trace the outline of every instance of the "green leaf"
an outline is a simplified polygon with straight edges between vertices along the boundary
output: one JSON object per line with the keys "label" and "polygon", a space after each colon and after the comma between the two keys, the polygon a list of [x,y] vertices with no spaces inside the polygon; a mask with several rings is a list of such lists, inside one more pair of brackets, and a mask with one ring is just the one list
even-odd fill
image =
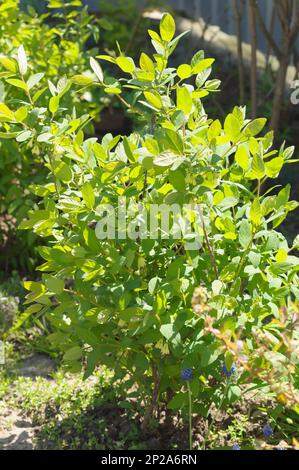
{"label": "green leaf", "polygon": [[13,73],[17,72],[17,65],[15,61],[15,60],[5,57],[0,57],[0,62],[6,70],[7,70]]}
{"label": "green leaf", "polygon": [[61,161],[54,161],[53,164],[53,171],[55,176],[62,181],[67,183],[68,182],[72,180],[72,172],[70,168],[65,162]]}
{"label": "green leaf", "polygon": [[41,134],[37,137],[37,142],[48,142],[53,138],[53,134],[49,133],[50,132],[46,132]]}
{"label": "green leaf", "polygon": [[99,55],[95,57],[109,62],[114,64],[116,63],[116,59],[113,57],[106,55]]}
{"label": "green leaf", "polygon": [[136,160],[132,149],[131,146],[130,142],[126,136],[124,136],[123,141],[124,149],[127,157],[130,162],[135,162],[135,160]]}
{"label": "green leaf", "polygon": [[177,171],[171,171],[169,174],[169,178],[170,182],[177,191],[181,192],[185,191],[186,187],[185,177],[183,173],[179,170],[175,170]]}
{"label": "green leaf", "polygon": [[193,57],[192,56],[191,65],[192,69],[194,69],[204,58],[205,54],[203,50],[199,50],[199,51],[195,53]]}
{"label": "green leaf", "polygon": [[264,118],[258,118],[251,122],[247,125],[244,131],[245,135],[249,137],[258,135],[263,129],[266,124],[267,120]]}
{"label": "green leaf", "polygon": [[291,187],[288,183],[288,185],[280,191],[276,197],[275,202],[275,208],[278,209],[286,205],[289,200]]}
{"label": "green leaf", "polygon": [[283,167],[284,163],[284,158],[282,157],[276,157],[270,161],[266,162],[265,166],[266,170],[266,175],[271,178],[276,178],[279,176],[280,172]]}
{"label": "green leaf", "polygon": [[114,94],[119,95],[117,94],[121,94],[122,90],[120,88],[114,87],[108,87],[104,88],[104,90],[106,93]]}
{"label": "green leaf", "polygon": [[6,82],[18,88],[20,88],[26,91],[26,92],[28,91],[28,87],[26,83],[25,83],[21,80],[11,78],[13,79],[6,79]]}
{"label": "green leaf", "polygon": [[22,122],[27,118],[28,114],[28,108],[25,106],[21,106],[15,113],[15,120],[19,122]]}
{"label": "green leaf", "polygon": [[185,113],[185,115],[189,115],[191,113],[192,109],[192,98],[191,94],[186,87],[178,87],[177,90],[177,108]]}
{"label": "green leaf", "polygon": [[81,358],[82,354],[82,351],[80,347],[78,345],[67,350],[64,355],[63,358],[64,361],[69,362],[75,361]]}
{"label": "green leaf", "polygon": [[99,81],[99,82],[103,83],[104,79],[104,77],[102,69],[99,63],[92,57],[90,57],[90,65],[93,71],[97,77]]}
{"label": "green leaf", "polygon": [[172,342],[173,344],[177,344],[180,340],[180,336],[178,332],[176,331],[173,323],[168,323],[170,324],[165,324],[160,327],[160,331],[162,335],[167,339],[165,340]]}
{"label": "green leaf", "polygon": [[20,142],[24,142],[27,141],[30,137],[31,139],[32,133],[32,132],[28,130],[29,131],[24,131],[18,134],[16,138],[16,141],[22,143]]}
{"label": "green leaf", "polygon": [[212,71],[212,68],[208,68],[197,74],[195,82],[197,87],[197,88],[201,88],[203,86],[210,75]]}
{"label": "green leaf", "polygon": [[121,56],[116,59],[116,63],[120,68],[120,69],[126,73],[132,74],[133,73],[135,69],[135,65],[133,59],[129,57],[125,57]]}
{"label": "green leaf", "polygon": [[62,293],[64,289],[64,281],[60,279],[53,276],[50,276],[45,279],[45,284],[47,288],[49,291],[58,295]]}
{"label": "green leaf", "polygon": [[259,226],[261,222],[262,215],[261,206],[258,198],[256,198],[253,202],[251,206],[250,213],[250,219],[253,223],[255,226]]}
{"label": "green leaf", "polygon": [[42,292],[44,288],[43,287],[42,283],[38,282],[30,281],[24,281],[23,284],[23,286],[26,290],[36,292]]}
{"label": "green leaf", "polygon": [[154,163],[156,166],[167,167],[172,166],[177,160],[180,157],[169,151],[168,152],[164,152],[154,158]]}
{"label": "green leaf", "polygon": [[136,370],[139,375],[142,374],[142,375],[148,370],[149,366],[149,362],[145,354],[141,353],[137,353],[135,357],[134,364],[136,368]]}
{"label": "green leaf", "polygon": [[170,409],[174,410],[178,410],[184,408],[188,403],[188,396],[186,393],[182,392],[178,392],[170,401],[167,406]]}
{"label": "green leaf", "polygon": [[285,249],[281,248],[280,248],[277,253],[275,257],[276,261],[279,262],[285,262],[287,260],[288,254],[288,253]]}
{"label": "green leaf", "polygon": [[139,64],[141,69],[148,72],[154,73],[155,71],[155,66],[153,62],[149,56],[143,52],[142,52],[140,56]]}
{"label": "green leaf", "polygon": [[155,292],[159,279],[158,277],[154,277],[149,281],[148,286],[148,290],[151,295]]}
{"label": "green leaf", "polygon": [[277,275],[281,275],[286,273],[292,269],[293,268],[293,264],[292,263],[284,262],[276,262],[270,267],[270,271],[274,274]]}
{"label": "green leaf", "polygon": [[158,93],[155,93],[146,91],[145,90],[144,95],[148,103],[152,105],[153,107],[157,109],[161,109],[163,106],[163,104],[161,98]]}
{"label": "green leaf", "polygon": [[233,114],[229,114],[226,118],[224,124],[224,128],[225,134],[229,137],[232,142],[236,141],[240,134],[240,125],[239,121]]}
{"label": "green leaf", "polygon": [[44,73],[37,73],[33,75],[28,79],[27,84],[29,90],[38,84],[43,77],[44,77]]}
{"label": "green leaf", "polygon": [[58,95],[50,98],[49,104],[49,108],[50,112],[54,115],[57,111],[59,107],[60,100]]}
{"label": "green leaf", "polygon": [[182,80],[190,77],[192,73],[192,70],[190,65],[186,64],[183,64],[179,66],[177,70],[177,75],[178,75],[181,80],[182,78]]}
{"label": "green leaf", "polygon": [[164,14],[160,23],[160,34],[162,39],[167,42],[170,42],[173,38],[174,37],[176,28],[174,19],[173,18],[170,14],[166,13],[167,14]]}
{"label": "green leaf", "polygon": [[194,74],[198,74],[205,70],[206,69],[210,68],[211,66],[215,61],[215,59],[213,58],[208,58],[202,60],[197,64],[193,67],[192,72]]}
{"label": "green leaf", "polygon": [[0,103],[0,117],[1,119],[3,115],[5,117],[10,121],[15,121],[14,114],[8,107],[8,106],[3,103]]}
{"label": "green leaf", "polygon": [[249,155],[248,151],[244,145],[239,145],[237,151],[235,155],[235,160],[238,165],[245,171],[247,171],[249,168]]}
{"label": "green leaf", "polygon": [[18,55],[18,64],[21,75],[25,75],[27,71],[27,59],[25,51],[23,45],[21,45],[18,50],[17,57]]}
{"label": "green leaf", "polygon": [[92,185],[88,182],[87,182],[82,186],[81,190],[83,198],[84,201],[86,206],[90,209],[91,209],[94,207],[95,201],[95,197]]}
{"label": "green leaf", "polygon": [[209,130],[208,131],[208,137],[209,141],[210,141],[219,136],[221,132],[222,128],[220,121],[218,119],[214,121],[213,122],[210,126]]}
{"label": "green leaf", "polygon": [[250,222],[246,220],[242,220],[239,230],[239,239],[241,246],[245,249],[247,249],[252,239],[252,233],[251,226]]}
{"label": "green leaf", "polygon": [[262,157],[256,154],[253,156],[251,173],[252,177],[261,180],[265,175],[265,165],[263,160]]}
{"label": "green leaf", "polygon": [[43,87],[42,89],[37,91],[37,92],[33,95],[32,100],[34,104],[42,95],[48,88],[49,87]]}
{"label": "green leaf", "polygon": [[86,86],[90,85],[95,82],[94,81],[92,78],[82,74],[80,75],[74,75],[71,79],[71,81],[77,85],[82,86]]}
{"label": "green leaf", "polygon": [[237,385],[231,385],[228,390],[227,395],[229,402],[232,403],[240,399],[242,393],[240,387]]}
{"label": "green leaf", "polygon": [[293,248],[298,249],[299,249],[299,235],[297,235],[294,240],[293,243]]}

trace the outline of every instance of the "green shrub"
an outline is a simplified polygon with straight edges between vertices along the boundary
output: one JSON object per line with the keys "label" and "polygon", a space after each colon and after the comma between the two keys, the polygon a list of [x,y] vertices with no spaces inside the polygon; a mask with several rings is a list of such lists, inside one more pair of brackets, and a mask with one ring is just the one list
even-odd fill
{"label": "green shrub", "polygon": [[[266,123],[265,119],[247,120],[244,108],[235,107],[223,123],[209,119],[203,106],[203,98],[219,89],[220,81],[209,78],[213,61],[200,51],[194,55],[191,64],[182,64],[177,69],[168,67],[168,59],[178,42],[172,17],[165,14],[160,24],[160,33],[149,31],[156,54],[152,58],[142,53],[138,64],[121,53],[118,58],[102,55],[98,57],[119,66],[124,78],[108,80],[98,62],[92,58],[91,66],[98,80],[97,86],[120,96],[123,90],[132,89],[131,101],[125,105],[144,122],[142,131],[126,137],[107,134],[100,143],[96,138],[84,140],[85,118],[72,118],[60,104],[60,93],[50,99],[48,108],[40,112],[40,121],[33,123],[26,118],[20,123],[10,121],[9,127],[22,147],[25,132],[44,157],[49,176],[47,184],[31,186],[31,191],[42,198],[39,209],[30,211],[20,228],[32,230],[47,241],[38,251],[45,262],[38,268],[43,278],[38,282],[26,282],[28,308],[19,319],[19,325],[31,316],[45,316],[55,330],[49,337],[52,346],[61,350],[70,369],[76,371],[82,367],[82,358],[87,357],[86,376],[91,374],[98,363],[114,369],[115,380],[124,379],[128,397],[137,397],[145,406],[145,429],[158,404],[166,404],[169,409],[188,409],[188,395],[180,371],[187,369],[188,383],[193,399],[193,411],[206,417],[213,402],[218,408],[239,399],[244,392],[243,383],[256,388],[270,387],[283,404],[293,407],[298,406],[298,318],[293,300],[299,298],[298,281],[299,259],[292,253],[298,246],[298,239],[291,248],[277,228],[299,204],[289,200],[290,186],[263,192],[264,182],[277,177],[285,164],[291,163],[294,149],[283,146],[278,151],[272,150],[273,134],[260,135]],[[176,205],[180,210],[187,204],[193,231],[178,238],[171,231],[163,232],[161,225],[150,238],[143,235],[148,227],[145,221],[154,204]],[[120,197],[124,197],[131,237],[119,231],[113,240],[113,211]],[[170,218],[170,229],[174,229],[188,219]],[[29,116],[33,105],[27,100],[25,106]],[[101,236],[106,229],[110,237]]]}
{"label": "green shrub", "polygon": [[[0,133],[1,137],[0,152],[0,219],[4,222],[7,217],[15,219],[17,223],[21,222],[33,206],[36,200],[28,190],[30,184],[43,183],[46,177],[42,155],[28,133],[19,138],[19,143],[14,140],[2,140],[7,137],[6,132],[11,129],[11,117],[3,103],[16,105],[19,109],[15,117],[16,122],[22,123],[26,130],[26,120],[34,126],[35,122],[43,120],[43,108],[47,105],[50,96],[60,93],[63,105],[74,116],[87,113],[94,117],[99,115],[100,110],[112,101],[104,97],[103,93],[85,93],[84,84],[63,98],[63,92],[68,86],[66,74],[76,75],[87,72],[85,82],[92,83],[88,59],[85,53],[89,40],[98,41],[99,31],[98,21],[84,9],[77,10],[76,6],[82,5],[80,1],[70,2],[61,13],[51,10],[40,17],[30,6],[27,13],[21,9],[19,0],[5,0],[0,2],[0,83]],[[9,244],[4,244],[0,237],[0,262],[12,269],[18,269],[26,272],[34,265],[33,250],[35,239],[31,234],[17,234],[10,223],[11,234]],[[26,51],[29,63],[26,75],[30,91],[31,109],[27,108],[23,100],[26,86],[19,74],[17,63],[18,49],[22,45]],[[57,6],[59,2],[50,2],[48,7]],[[89,122],[89,132],[94,133],[93,125]],[[39,99],[38,113],[34,104]],[[60,80],[57,84],[56,76],[60,76]],[[22,253],[27,255],[22,257]]]}

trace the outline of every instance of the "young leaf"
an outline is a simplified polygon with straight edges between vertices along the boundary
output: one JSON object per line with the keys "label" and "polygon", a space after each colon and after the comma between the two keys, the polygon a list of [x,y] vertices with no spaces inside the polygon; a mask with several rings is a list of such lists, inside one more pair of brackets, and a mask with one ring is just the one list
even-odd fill
{"label": "young leaf", "polygon": [[226,118],[224,124],[224,130],[226,134],[230,139],[233,143],[236,141],[240,133],[240,124],[238,120],[233,114],[229,114]]}
{"label": "young leaf", "polygon": [[30,77],[27,82],[27,85],[29,90],[38,84],[43,77],[44,77],[44,73],[38,73],[31,76]]}
{"label": "young leaf", "polygon": [[49,108],[50,112],[54,115],[57,111],[59,107],[59,96],[52,96],[49,102]]}
{"label": "young leaf", "polygon": [[188,78],[191,76],[192,72],[191,66],[187,64],[183,64],[178,67],[177,72],[178,77],[183,80],[184,79]]}
{"label": "young leaf", "polygon": [[10,121],[14,121],[14,115],[12,111],[8,108],[8,106],[3,103],[0,103],[0,119],[4,116],[6,118]]}
{"label": "young leaf", "polygon": [[260,156],[256,154],[253,156],[252,165],[252,177],[261,180],[265,175],[265,166],[264,161],[261,156]]}
{"label": "young leaf", "polygon": [[85,75],[76,75],[71,78],[71,81],[77,85],[82,86],[86,86],[91,85],[94,81],[92,78]]}
{"label": "young leaf", "polygon": [[82,187],[81,191],[82,193],[83,199],[86,205],[89,209],[92,209],[94,206],[95,202],[95,198],[93,189],[92,185],[88,182],[86,182]]}
{"label": "young leaf", "polygon": [[25,83],[21,80],[11,78],[13,79],[6,79],[6,82],[18,88],[20,88],[26,91],[26,92],[28,91],[28,87],[26,83]]}
{"label": "young leaf", "polygon": [[249,155],[248,151],[245,146],[241,145],[240,147],[239,145],[235,156],[235,160],[238,165],[245,171],[247,171],[249,168]]}
{"label": "young leaf", "polygon": [[213,122],[210,126],[209,130],[208,131],[208,137],[209,141],[213,141],[212,140],[220,135],[222,128],[220,121],[218,119],[214,121]]}
{"label": "young leaf", "polygon": [[18,55],[18,64],[21,75],[25,75],[27,71],[27,59],[25,51],[23,45],[21,45],[18,50],[17,57]]}
{"label": "young leaf", "polygon": [[185,115],[189,115],[191,113],[192,107],[192,97],[187,88],[185,87],[178,87],[177,90],[177,105],[178,109],[184,111]]}
{"label": "young leaf", "polygon": [[99,63],[92,57],[90,57],[90,65],[92,69],[97,77],[99,81],[99,82],[103,83],[104,79],[104,77],[102,69]]}
{"label": "young leaf", "polygon": [[132,74],[135,69],[135,65],[133,59],[129,57],[125,57],[121,56],[116,59],[116,63],[121,69],[123,71],[126,73]]}
{"label": "young leaf", "polygon": [[20,142],[24,142],[26,141],[32,136],[32,132],[30,131],[24,131],[20,133],[19,133],[17,137],[16,136],[16,141],[22,143]]}
{"label": "young leaf", "polygon": [[252,221],[255,226],[259,226],[261,222],[262,215],[260,203],[258,198],[256,198],[253,202],[251,206],[250,213],[250,220]]}
{"label": "young leaf", "polygon": [[0,62],[6,70],[7,70],[13,73],[17,72],[17,64],[15,61],[15,60],[5,57],[0,57]]}
{"label": "young leaf", "polygon": [[251,122],[247,125],[244,131],[246,136],[249,137],[253,136],[253,137],[257,135],[261,132],[265,125],[267,121],[265,118],[258,118]]}
{"label": "young leaf", "polygon": [[248,220],[244,219],[241,223],[240,225],[239,232],[239,239],[241,246],[245,249],[247,249],[251,241],[252,237],[251,225]]}
{"label": "young leaf", "polygon": [[166,13],[167,14],[164,14],[162,19],[160,23],[160,34],[162,39],[167,42],[170,42],[173,38],[175,34],[176,27],[175,26],[175,22],[173,18],[170,14]]}
{"label": "young leaf", "polygon": [[152,105],[155,108],[160,109],[164,106],[163,105],[161,98],[158,93],[154,93],[145,91],[144,94],[145,97],[148,103]]}
{"label": "young leaf", "polygon": [[145,71],[154,73],[155,71],[155,66],[153,62],[149,56],[143,52],[142,52],[140,57],[139,64],[141,69]]}
{"label": "young leaf", "polygon": [[179,157],[179,156],[169,151],[168,152],[164,152],[159,155],[160,156],[155,157],[154,162],[155,165],[158,166],[164,167],[171,166],[174,164]]}
{"label": "young leaf", "polygon": [[208,68],[202,71],[203,72],[198,73],[195,81],[197,88],[201,88],[203,86],[210,75],[212,71],[212,68]]}
{"label": "young leaf", "polygon": [[194,74],[198,74],[205,70],[206,69],[210,68],[211,66],[215,61],[215,59],[211,58],[207,58],[209,59],[204,59],[199,62],[193,67],[192,72]]}
{"label": "young leaf", "polygon": [[265,166],[266,168],[266,175],[271,178],[277,178],[280,172],[283,167],[284,163],[284,158],[282,157],[276,157],[270,161],[266,162]]}

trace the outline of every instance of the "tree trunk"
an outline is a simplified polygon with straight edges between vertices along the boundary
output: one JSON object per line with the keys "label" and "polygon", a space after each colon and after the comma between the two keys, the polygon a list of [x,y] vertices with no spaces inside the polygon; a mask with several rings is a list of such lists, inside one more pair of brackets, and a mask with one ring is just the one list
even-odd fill
{"label": "tree trunk", "polygon": [[244,66],[243,55],[242,34],[242,30],[241,25],[242,15],[244,8],[244,0],[240,0],[240,8],[238,5],[238,0],[234,0],[233,4],[234,8],[235,16],[236,31],[237,39],[238,63],[239,83],[239,97],[240,105],[244,105],[245,99],[245,87]]}
{"label": "tree trunk", "polygon": [[270,126],[273,131],[276,132],[279,130],[280,124],[280,119],[283,101],[285,90],[286,79],[289,61],[289,50],[288,46],[285,46],[281,59],[275,88],[272,111],[272,116]]}
{"label": "tree trunk", "polygon": [[251,101],[252,115],[252,119],[255,119],[257,115],[257,35],[256,14],[256,10],[255,1],[250,0],[250,12],[249,12],[251,39]]}

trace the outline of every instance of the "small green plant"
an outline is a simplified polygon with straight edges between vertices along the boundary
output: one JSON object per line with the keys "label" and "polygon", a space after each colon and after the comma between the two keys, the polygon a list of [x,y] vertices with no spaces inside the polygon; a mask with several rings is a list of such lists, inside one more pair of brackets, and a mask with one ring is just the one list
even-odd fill
{"label": "small green plant", "polygon": [[[189,64],[181,64],[178,68],[170,67],[168,61],[183,34],[175,38],[175,22],[168,13],[161,20],[159,33],[149,30],[155,53],[152,57],[142,53],[138,64],[120,51],[119,56],[99,55],[100,60],[111,62],[122,71],[121,79],[108,76],[94,57],[89,61],[97,80],[96,86],[122,100],[131,113],[137,114],[143,129],[128,136],[105,135],[101,142],[96,138],[85,139],[83,129],[90,118],[73,116],[61,106],[61,95],[69,93],[72,82],[79,83],[81,76],[71,77],[63,89],[51,97],[47,108],[39,109],[38,98],[35,105],[41,118],[33,123],[27,116],[19,123],[14,117],[20,108],[5,108],[11,117],[5,138],[14,138],[21,144],[25,134],[43,155],[48,174],[47,184],[30,186],[30,191],[42,198],[39,205],[20,226],[45,238],[45,245],[38,249],[44,262],[38,269],[41,274],[40,282],[25,281],[28,308],[17,321],[19,326],[30,317],[45,317],[55,331],[48,338],[53,347],[62,351],[65,362],[72,371],[80,370],[86,357],[85,378],[92,374],[97,364],[104,364],[114,370],[115,381],[122,381],[128,398],[137,398],[144,410],[143,430],[147,430],[153,417],[162,409],[184,412],[189,408],[192,393],[192,412],[207,418],[212,406],[225,407],[240,399],[250,388],[270,387],[280,402],[292,408],[298,407],[298,355],[298,318],[295,304],[290,300],[299,298],[298,281],[299,260],[293,252],[298,248],[298,239],[291,247],[277,228],[299,204],[290,200],[290,186],[264,191],[264,182],[277,178],[283,166],[293,162],[294,148],[273,149],[273,132],[260,136],[266,123],[266,119],[247,120],[245,108],[235,106],[223,123],[209,119],[203,106],[204,98],[219,89],[220,81],[209,79],[214,58],[205,58],[203,50],[196,53]],[[181,370],[190,369],[193,375],[187,391],[181,378]],[[22,106],[30,117],[32,106],[28,93]],[[130,99],[124,100],[122,90],[131,90]],[[20,70],[26,56],[21,48]],[[181,229],[189,221],[192,231]],[[148,224],[157,221],[154,231]],[[153,218],[151,209],[159,207]]]}

